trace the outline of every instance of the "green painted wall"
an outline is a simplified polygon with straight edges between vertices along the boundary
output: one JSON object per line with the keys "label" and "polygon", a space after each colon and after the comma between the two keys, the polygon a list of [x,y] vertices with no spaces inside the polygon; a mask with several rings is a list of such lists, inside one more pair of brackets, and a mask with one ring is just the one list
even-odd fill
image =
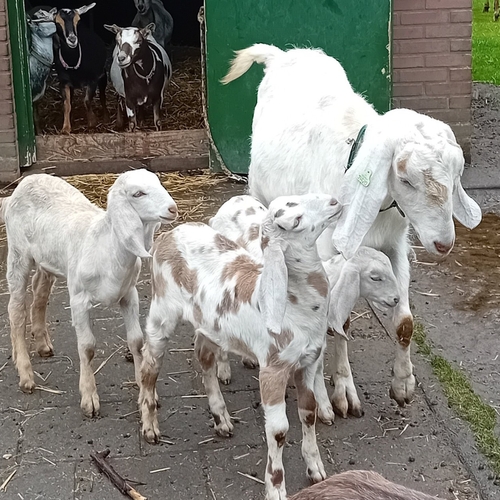
{"label": "green painted wall", "polygon": [[207,110],[211,133],[217,148],[227,167],[235,173],[246,173],[248,169],[250,145],[251,125],[256,99],[256,92],[263,75],[262,65],[255,65],[241,78],[225,86],[218,82],[228,71],[228,63],[233,56],[233,51],[244,48],[255,43],[271,43],[285,50],[294,46],[306,46],[319,47],[342,63],[354,88],[365,95],[379,112],[389,110],[391,97],[390,64],[391,0],[382,0],[360,3],[331,0],[205,0],[206,46]]}

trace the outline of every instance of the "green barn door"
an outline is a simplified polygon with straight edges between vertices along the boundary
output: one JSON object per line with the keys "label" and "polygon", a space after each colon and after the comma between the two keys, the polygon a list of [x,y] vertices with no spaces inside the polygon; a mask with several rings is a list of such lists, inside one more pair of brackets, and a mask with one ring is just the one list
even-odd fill
{"label": "green barn door", "polygon": [[335,0],[205,0],[205,41],[207,109],[208,121],[213,142],[228,169],[235,173],[248,173],[251,125],[256,99],[256,90],[263,76],[262,65],[254,65],[244,76],[224,87],[219,81],[226,73],[234,51],[256,43],[269,43],[284,49],[294,46],[319,47],[342,63],[355,90],[366,96],[380,113],[390,109],[391,89],[390,39],[391,27],[391,0],[379,0],[362,4]]}
{"label": "green barn door", "polygon": [[9,32],[12,66],[13,87],[19,157],[19,163],[21,167],[29,166],[36,161],[36,143],[33,114],[29,69],[29,53],[27,37],[27,27],[24,0],[7,0]]}

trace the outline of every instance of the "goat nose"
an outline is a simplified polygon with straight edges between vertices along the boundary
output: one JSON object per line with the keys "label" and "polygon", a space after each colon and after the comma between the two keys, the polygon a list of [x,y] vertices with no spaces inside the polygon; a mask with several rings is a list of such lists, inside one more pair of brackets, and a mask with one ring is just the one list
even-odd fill
{"label": "goat nose", "polygon": [[453,242],[452,244],[444,244],[436,241],[435,240],[434,245],[436,249],[439,253],[444,255],[448,254],[451,250],[453,246]]}
{"label": "goat nose", "polygon": [[176,216],[177,216],[178,212],[177,207],[174,205],[173,205],[169,208],[169,212]]}
{"label": "goat nose", "polygon": [[338,204],[338,202],[335,198],[331,198],[330,203],[331,206],[334,206]]}
{"label": "goat nose", "polygon": [[395,297],[394,299],[394,303],[397,304],[398,304],[400,300],[399,297]]}

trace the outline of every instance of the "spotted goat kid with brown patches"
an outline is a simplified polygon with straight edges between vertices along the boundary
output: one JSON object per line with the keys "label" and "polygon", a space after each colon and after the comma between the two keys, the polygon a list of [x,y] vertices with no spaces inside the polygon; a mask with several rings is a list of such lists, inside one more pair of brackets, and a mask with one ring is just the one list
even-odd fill
{"label": "spotted goat kid with brown patches", "polygon": [[[298,394],[298,405],[303,434],[302,453],[310,479],[316,483],[326,478],[315,437],[316,403],[314,392],[314,380],[325,340],[329,302],[327,278],[316,249],[316,239],[340,212],[340,205],[327,194],[279,197],[271,203],[263,223],[261,240],[266,243],[262,259],[256,259],[246,249],[207,226],[186,224],[160,236],[154,244],[152,271],[154,292],[146,329],[146,338],[141,369],[142,382],[139,397],[139,406],[142,416],[142,431],[148,443],[158,442],[160,435],[155,397],[155,386],[168,338],[180,320],[189,321],[196,329],[195,352],[202,368],[204,383],[217,434],[230,437],[233,426],[217,380],[216,355],[220,349],[256,359],[260,367],[260,386],[262,405],[265,413],[268,460],[265,474],[266,496],[267,500],[284,500],[286,496],[282,452],[289,425],[286,415],[285,394],[288,378],[293,375]],[[299,298],[296,302],[286,300],[291,295]]]}

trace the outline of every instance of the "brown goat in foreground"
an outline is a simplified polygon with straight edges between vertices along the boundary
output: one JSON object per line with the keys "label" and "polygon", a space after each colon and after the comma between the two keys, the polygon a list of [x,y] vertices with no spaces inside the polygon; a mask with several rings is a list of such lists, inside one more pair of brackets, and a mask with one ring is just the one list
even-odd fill
{"label": "brown goat in foreground", "polygon": [[334,475],[319,483],[304,489],[289,498],[289,500],[436,500],[437,498],[405,487],[391,482],[386,479],[376,472],[363,470],[353,470]]}

